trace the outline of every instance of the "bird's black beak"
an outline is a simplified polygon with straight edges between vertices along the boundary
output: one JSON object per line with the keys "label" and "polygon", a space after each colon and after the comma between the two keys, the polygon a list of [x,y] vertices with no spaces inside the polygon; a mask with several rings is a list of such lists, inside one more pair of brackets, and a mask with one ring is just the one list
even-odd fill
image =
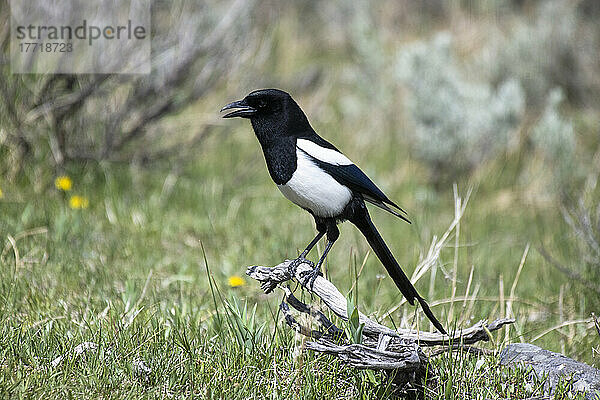
{"label": "bird's black beak", "polygon": [[229,113],[223,116],[223,118],[229,118],[238,117],[249,118],[254,115],[258,111],[254,108],[249,106],[245,100],[236,101],[226,105],[219,111],[222,112],[231,109],[239,109]]}

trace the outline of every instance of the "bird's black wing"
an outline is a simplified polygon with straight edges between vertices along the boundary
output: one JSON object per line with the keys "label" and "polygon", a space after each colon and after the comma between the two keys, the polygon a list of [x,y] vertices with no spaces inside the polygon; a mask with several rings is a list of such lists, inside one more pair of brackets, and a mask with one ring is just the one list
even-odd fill
{"label": "bird's black wing", "polygon": [[410,223],[406,216],[406,212],[400,207],[388,198],[363,171],[358,168],[355,164],[341,165],[336,165],[322,161],[305,152],[317,165],[331,175],[335,180],[351,189],[353,191],[362,194],[364,199],[370,203]]}

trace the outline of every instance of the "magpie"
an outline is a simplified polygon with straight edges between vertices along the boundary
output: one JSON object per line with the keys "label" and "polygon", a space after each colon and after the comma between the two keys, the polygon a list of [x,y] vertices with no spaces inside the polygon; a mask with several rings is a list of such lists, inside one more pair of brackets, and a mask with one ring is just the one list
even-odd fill
{"label": "magpie", "polygon": [[313,216],[318,233],[296,260],[292,264],[292,269],[306,261],[306,256],[322,237],[326,235],[327,243],[323,253],[310,276],[310,283],[313,284],[328,253],[339,236],[337,224],[347,220],[354,224],[365,237],[394,282],[411,305],[417,300],[428,318],[439,331],[446,334],[445,330],[403,271],[374,225],[367,210],[366,201],[409,223],[406,212],[391,200],[349,159],[333,145],[318,135],[312,127],[303,111],[288,93],[277,89],[263,89],[251,92],[244,99],[227,104],[220,111],[235,110],[226,114],[223,118],[241,117],[249,119],[262,149],[270,176],[285,197],[308,212]]}

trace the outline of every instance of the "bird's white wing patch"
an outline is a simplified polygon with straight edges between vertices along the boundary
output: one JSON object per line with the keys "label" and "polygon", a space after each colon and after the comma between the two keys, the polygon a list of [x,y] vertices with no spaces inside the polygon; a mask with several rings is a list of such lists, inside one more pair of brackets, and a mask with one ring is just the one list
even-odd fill
{"label": "bird's white wing patch", "polygon": [[349,165],[354,164],[346,156],[339,152],[333,149],[322,147],[315,143],[309,140],[305,139],[297,139],[297,147],[311,156],[316,159],[329,164],[338,165]]}

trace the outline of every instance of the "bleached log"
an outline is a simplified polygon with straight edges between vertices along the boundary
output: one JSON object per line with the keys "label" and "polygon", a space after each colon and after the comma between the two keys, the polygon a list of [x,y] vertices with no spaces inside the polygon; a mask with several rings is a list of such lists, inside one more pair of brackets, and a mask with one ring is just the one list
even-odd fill
{"label": "bleached log", "polygon": [[[291,260],[287,260],[273,267],[253,266],[247,268],[247,275],[260,282],[265,293],[269,293],[280,284],[293,278],[302,284],[303,288],[319,297],[330,310],[343,320],[347,321],[347,301],[344,295],[328,280],[321,275],[316,278],[312,287],[306,285],[306,277],[313,269],[312,263],[308,262],[300,264],[297,268],[293,277],[289,267]],[[424,346],[433,346],[454,343],[471,344],[481,341],[489,340],[488,332],[497,330],[505,325],[513,323],[514,319],[505,318],[496,320],[489,324],[483,320],[468,328],[456,330],[449,335],[433,332],[428,332],[403,329],[393,330],[370,319],[359,311],[359,322],[365,324],[363,332],[364,335],[377,337],[381,334],[415,341]],[[287,295],[289,290],[282,286]]]}
{"label": "bleached log", "polygon": [[[364,369],[395,371],[395,382],[403,387],[407,384],[413,387],[420,385],[428,365],[428,360],[420,346],[445,346],[452,349],[490,339],[489,332],[497,330],[507,324],[513,323],[514,319],[499,319],[489,324],[485,321],[480,321],[471,327],[457,330],[449,335],[432,332],[425,332],[403,329],[393,330],[371,319],[359,312],[359,322],[364,325],[362,343],[348,343],[342,329],[336,326],[316,307],[303,303],[294,296],[290,288],[285,283],[293,279],[299,282],[305,290],[317,296],[336,315],[343,320],[348,321],[346,298],[332,283],[322,276],[318,276],[312,285],[308,285],[308,277],[314,266],[310,261],[302,263],[293,271],[289,268],[291,260],[287,260],[274,267],[252,266],[247,268],[247,275],[260,282],[261,288],[268,294],[278,287],[282,289],[285,295],[280,307],[283,317],[288,325],[297,332],[314,340],[304,344],[306,349],[336,356],[353,367]],[[301,324],[292,313],[292,309],[311,316],[318,329]]]}

